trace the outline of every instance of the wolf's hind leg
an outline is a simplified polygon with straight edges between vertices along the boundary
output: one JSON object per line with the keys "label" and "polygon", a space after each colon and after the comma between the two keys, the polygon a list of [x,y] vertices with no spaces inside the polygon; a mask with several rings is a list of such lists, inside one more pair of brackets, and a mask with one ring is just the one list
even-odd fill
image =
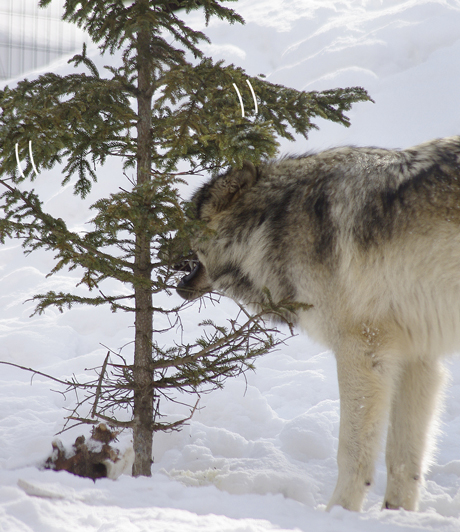
{"label": "wolf's hind leg", "polygon": [[401,371],[400,378],[395,389],[390,416],[386,452],[387,476],[387,486],[383,508],[402,508],[408,510],[417,510],[419,491],[423,473],[423,460],[426,450],[428,433],[438,406],[440,392],[444,379],[444,371],[440,361],[429,361],[415,360],[404,365]]}
{"label": "wolf's hind leg", "polygon": [[338,479],[336,487],[328,506],[328,510],[336,504],[350,510],[360,511],[367,490],[373,480],[375,459],[380,449],[381,435],[388,416],[396,369],[391,359],[386,359],[384,355],[370,351],[359,341],[343,343],[337,354],[337,363],[340,397],[340,430],[337,460],[338,464]]}

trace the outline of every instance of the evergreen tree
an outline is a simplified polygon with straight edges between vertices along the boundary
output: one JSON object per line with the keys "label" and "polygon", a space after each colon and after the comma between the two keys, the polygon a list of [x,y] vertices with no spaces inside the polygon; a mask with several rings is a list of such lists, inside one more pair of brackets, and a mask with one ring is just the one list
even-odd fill
{"label": "evergreen tree", "polygon": [[[371,99],[360,87],[306,93],[267,82],[262,76],[249,77],[242,69],[204,56],[199,47],[208,37],[186,25],[179,14],[201,8],[207,21],[214,16],[232,23],[244,23],[241,17],[223,4],[225,0],[64,0],[64,19],[83,27],[104,53],[122,52],[119,67],[107,67],[103,76],[86,53],[86,48],[71,60],[81,71],[63,77],[51,72],[0,91],[0,182],[3,187],[0,238],[16,237],[22,239],[25,253],[44,248],[55,253],[56,263],[50,274],[69,268],[83,271],[79,284],[88,287],[88,296],[51,292],[35,296],[38,314],[53,306],[61,310],[75,304],[110,305],[111,309],[133,312],[135,328],[134,363],[111,364],[112,372],[109,378],[106,359],[95,382],[84,385],[91,391],[93,417],[133,429],[135,457],[133,475],[150,475],[153,431],[175,427],[158,421],[158,401],[170,388],[194,392],[204,385],[220,386],[223,379],[251,367],[252,360],[272,347],[275,341],[258,316],[245,315],[242,325],[233,320],[226,328],[206,322],[207,330],[197,344],[162,349],[153,340],[153,314],[172,311],[153,306],[152,295],[174,286],[174,263],[186,254],[188,235],[195,225],[185,215],[186,207],[177,194],[178,164],[188,164],[188,174],[217,171],[228,165],[240,166],[245,158],[257,164],[262,159],[276,155],[278,136],[293,140],[293,133],[306,135],[316,125],[311,121],[318,116],[349,126],[345,113],[353,103]],[[122,157],[125,170],[131,169],[136,177],[130,190],[117,192],[95,203],[91,231],[73,232],[64,221],[45,212],[38,194],[20,184],[35,177],[35,167],[27,152],[27,141],[32,142],[38,169],[48,169],[63,161],[63,185],[73,179],[75,196],[86,197],[96,179],[97,169],[109,157]],[[131,296],[102,293],[101,283],[110,278],[132,287]],[[233,84],[237,85],[245,102],[252,101],[251,87],[258,99],[258,113],[243,117]],[[133,405],[132,422],[122,423],[107,414],[112,406]],[[26,170],[19,172],[15,153],[18,144],[20,158],[27,161]],[[268,311],[276,313],[289,302],[275,302]],[[40,6],[47,6],[52,0],[40,0]]]}

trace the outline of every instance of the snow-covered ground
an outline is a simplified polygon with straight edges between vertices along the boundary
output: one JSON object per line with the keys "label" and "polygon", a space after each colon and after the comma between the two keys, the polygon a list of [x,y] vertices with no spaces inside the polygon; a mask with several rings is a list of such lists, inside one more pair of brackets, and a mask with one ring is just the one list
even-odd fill
{"label": "snow-covered ground", "polygon": [[[145,478],[120,477],[115,481],[104,479],[97,482],[37,468],[50,453],[53,437],[62,428],[66,407],[71,406],[49,381],[7,366],[0,366],[0,524],[1,532],[166,531],[253,532],[276,530],[327,531],[460,530],[460,360],[455,357],[446,362],[451,374],[434,463],[426,477],[419,512],[380,511],[386,476],[382,457],[377,466],[376,479],[361,515],[336,508],[330,514],[323,511],[335,484],[339,408],[334,356],[301,334],[257,362],[257,371],[227,382],[224,389],[202,397],[201,409],[181,432],[155,435],[153,477]],[[358,85],[367,89],[376,102],[357,104],[350,114],[352,125],[349,129],[320,121],[321,129],[295,144],[283,143],[282,150],[296,153],[343,144],[407,147],[432,138],[460,133],[460,2],[456,0],[244,0],[230,5],[244,16],[247,25],[239,27],[213,20],[206,30],[213,42],[206,52],[245,67],[250,74],[265,73],[270,81],[309,90]],[[24,257],[19,244],[13,241],[0,248],[0,358],[62,377],[84,375],[84,369],[99,365],[106,350],[101,343],[115,350],[132,340],[131,317],[101,309],[78,308],[62,314],[53,311],[29,319],[33,305],[25,300],[46,290],[70,288],[75,284],[71,276],[61,275],[46,279],[51,262],[44,252]],[[87,208],[75,199],[70,188],[60,190],[57,171],[42,174],[35,185],[47,198],[46,208],[80,224],[88,218]],[[95,195],[115,190],[118,185],[113,167],[102,171]],[[60,436],[66,445],[90,430],[80,427]],[[232,313],[230,303],[225,301],[209,311],[224,318]],[[188,334],[195,335],[196,306],[187,315]],[[197,28],[203,27],[202,17],[193,13],[188,21]],[[129,448],[130,434],[120,436],[120,450]],[[60,73],[70,71],[64,63],[52,67]],[[184,413],[167,406],[171,418]]]}

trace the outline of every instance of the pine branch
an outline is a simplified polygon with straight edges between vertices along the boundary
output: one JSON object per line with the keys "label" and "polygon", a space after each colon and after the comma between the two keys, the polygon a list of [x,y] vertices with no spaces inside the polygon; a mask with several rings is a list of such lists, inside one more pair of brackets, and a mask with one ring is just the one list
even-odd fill
{"label": "pine branch", "polygon": [[[57,242],[65,242],[60,251],[63,253],[68,250],[70,242],[77,248],[82,248],[93,257],[96,256],[110,264],[124,268],[134,268],[131,263],[101,252],[97,247],[91,245],[77,234],[67,230],[64,221],[60,218],[55,218],[50,215],[43,212],[41,208],[41,203],[36,196],[21,191],[16,187],[11,186],[5,179],[0,179],[0,184],[7,188],[12,195],[13,201],[22,200],[23,204],[22,211],[26,206],[29,215],[43,223],[42,227],[35,224],[29,227],[40,228],[42,234],[47,234],[46,238],[37,239],[41,245],[45,244],[52,248],[58,249]],[[77,251],[73,247],[72,251],[77,258],[72,260],[76,265],[84,264],[87,257],[83,252]],[[71,261],[71,257],[65,256],[64,262],[67,263]],[[55,242],[50,241],[50,236],[55,238]]]}

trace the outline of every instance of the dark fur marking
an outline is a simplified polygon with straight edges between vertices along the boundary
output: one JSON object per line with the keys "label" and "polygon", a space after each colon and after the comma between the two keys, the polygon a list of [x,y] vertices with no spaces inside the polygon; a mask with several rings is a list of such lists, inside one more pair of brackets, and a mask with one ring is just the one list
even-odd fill
{"label": "dark fur marking", "polygon": [[267,217],[265,212],[262,212],[259,217],[257,225],[260,226],[264,223]]}
{"label": "dark fur marking", "polygon": [[201,219],[201,214],[202,208],[205,203],[210,200],[211,196],[210,191],[212,182],[211,182],[204,185],[196,192],[192,198],[191,203],[193,207],[193,211],[197,219]]}
{"label": "dark fur marking", "polygon": [[328,198],[327,183],[323,181],[316,191],[312,191],[305,199],[304,204],[304,211],[308,213],[313,212],[316,219],[311,221],[311,227],[314,231],[315,242],[314,249],[318,259],[326,259],[329,255],[330,257],[334,247],[336,229],[330,213],[330,206]]}
{"label": "dark fur marking", "polygon": [[[459,168],[457,163],[446,168],[446,160],[439,162],[434,162],[413,177],[402,183],[396,188],[379,192],[375,192],[370,197],[361,214],[356,220],[362,223],[355,226],[354,234],[360,244],[367,250],[372,244],[378,244],[395,236],[395,226],[400,231],[407,229],[407,224],[415,219],[416,214],[410,212],[416,208],[411,205],[412,197],[422,198],[427,208],[434,207],[449,208],[445,205],[438,205],[436,199],[436,191],[441,184],[459,190],[458,176],[452,173],[452,166]],[[405,165],[400,164],[400,172],[407,171],[413,164]],[[408,221],[401,223],[401,216],[405,217]]]}
{"label": "dark fur marking", "polygon": [[230,283],[223,281],[225,285],[229,283],[232,288],[237,288],[238,294],[243,289],[246,293],[252,291],[254,287],[252,282],[248,276],[242,272],[239,267],[231,263],[226,263],[220,268],[212,272],[208,272],[211,277],[213,281],[221,282],[223,278],[228,276],[232,278]]}
{"label": "dark fur marking", "polygon": [[271,226],[275,229],[283,226],[287,216],[287,208],[292,202],[294,196],[297,192],[291,187],[284,191],[283,196],[273,203],[268,214]]}

